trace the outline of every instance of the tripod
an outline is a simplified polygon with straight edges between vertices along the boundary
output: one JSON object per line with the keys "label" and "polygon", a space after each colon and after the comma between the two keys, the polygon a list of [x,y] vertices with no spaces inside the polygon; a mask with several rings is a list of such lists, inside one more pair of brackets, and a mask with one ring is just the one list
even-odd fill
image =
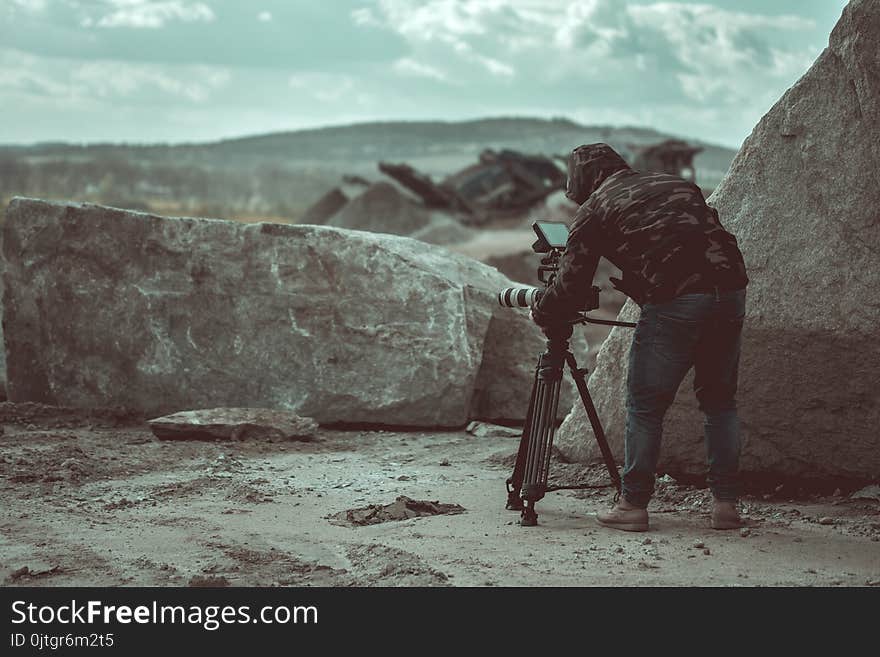
{"label": "tripod", "polygon": [[614,460],[585,380],[588,370],[579,368],[568,346],[575,322],[634,327],[634,323],[591,319],[580,313],[575,321],[551,332],[547,330],[547,350],[539,357],[521,439],[512,476],[506,481],[508,494],[506,509],[521,510],[520,525],[525,526],[537,526],[535,503],[544,497],[546,491],[589,488],[594,486],[547,486],[563,370],[566,363],[574,380],[616,492],[615,501],[620,497],[621,481]]}

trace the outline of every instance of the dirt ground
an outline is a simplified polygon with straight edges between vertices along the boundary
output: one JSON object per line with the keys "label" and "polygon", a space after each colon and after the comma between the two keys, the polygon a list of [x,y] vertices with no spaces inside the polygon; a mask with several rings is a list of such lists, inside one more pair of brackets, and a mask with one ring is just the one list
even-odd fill
{"label": "dirt ground", "polygon": [[[408,432],[321,429],[314,441],[169,442],[157,440],[142,420],[118,411],[88,412],[9,402],[0,404],[0,480],[3,502],[0,512],[0,578],[5,586],[447,586],[470,587],[505,586],[779,586],[859,587],[880,585],[880,500],[851,497],[852,490],[817,493],[779,485],[743,497],[749,528],[723,532],[709,529],[709,491],[661,477],[651,511],[651,531],[644,533],[619,532],[596,525],[595,513],[610,504],[610,488],[550,492],[538,505],[539,527],[520,527],[518,512],[505,510],[505,486],[519,441],[514,437],[477,437],[464,431]],[[607,484],[603,468],[554,462],[550,477],[557,483]]]}

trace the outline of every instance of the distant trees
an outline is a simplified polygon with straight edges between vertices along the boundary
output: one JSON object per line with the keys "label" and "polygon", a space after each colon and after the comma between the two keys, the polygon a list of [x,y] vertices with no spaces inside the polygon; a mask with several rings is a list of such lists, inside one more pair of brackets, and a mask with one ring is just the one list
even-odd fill
{"label": "distant trees", "polygon": [[25,162],[18,158],[8,155],[0,155],[0,197],[13,196],[17,190],[26,188],[28,179],[30,174],[30,166]]}
{"label": "distant trees", "polygon": [[173,162],[164,148],[158,147],[160,157],[155,160],[128,156],[145,154],[98,147],[95,151],[69,150],[62,154],[0,152],[0,198],[5,206],[13,196],[28,196],[48,199],[94,202],[117,207],[162,213],[250,220],[256,219],[294,221],[329,187],[338,182],[339,172],[286,166],[276,161],[258,160],[243,167],[239,161],[224,166],[209,162],[192,162],[190,157],[182,157],[183,162]]}

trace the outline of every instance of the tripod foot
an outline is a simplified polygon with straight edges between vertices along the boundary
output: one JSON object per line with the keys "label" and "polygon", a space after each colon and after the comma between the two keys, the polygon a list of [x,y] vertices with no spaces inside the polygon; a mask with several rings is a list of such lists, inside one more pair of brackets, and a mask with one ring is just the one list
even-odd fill
{"label": "tripod foot", "polygon": [[508,495],[507,503],[505,508],[509,510],[523,510],[523,503],[518,491],[510,491]]}
{"label": "tripod foot", "polygon": [[521,526],[537,526],[537,515],[532,507],[524,507],[522,511],[520,523]]}

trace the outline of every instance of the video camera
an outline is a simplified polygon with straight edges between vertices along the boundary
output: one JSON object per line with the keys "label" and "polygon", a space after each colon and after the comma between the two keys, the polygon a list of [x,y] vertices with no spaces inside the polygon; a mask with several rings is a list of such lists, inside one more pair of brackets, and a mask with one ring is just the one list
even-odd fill
{"label": "video camera", "polygon": [[[537,273],[539,281],[544,284],[544,289],[529,287],[507,288],[498,293],[499,304],[506,307],[532,307],[540,298],[546,288],[552,284],[558,272],[559,262],[566,248],[569,233],[568,226],[563,222],[533,221],[532,227],[538,239],[532,244],[533,251],[540,254],[547,254],[541,258]],[[585,312],[598,308],[600,287],[592,286],[581,306],[580,311]]]}
{"label": "video camera", "polygon": [[[520,525],[533,526],[537,524],[536,502],[543,498],[545,492],[565,488],[591,488],[595,485],[563,486],[548,486],[549,471],[564,365],[568,365],[612,481],[619,497],[621,486],[621,480],[586,382],[587,370],[579,367],[568,346],[574,324],[596,324],[633,327],[634,323],[595,319],[585,313],[599,307],[599,288],[593,285],[573,316],[562,323],[566,330],[544,331],[547,338],[546,351],[539,356],[513,473],[507,480],[507,509],[522,511]],[[558,275],[559,263],[567,245],[569,232],[566,224],[559,222],[535,221],[531,225],[538,238],[532,245],[534,252],[543,254],[538,271],[538,278],[545,288],[507,288],[498,294],[499,303],[506,307],[532,307]]]}

